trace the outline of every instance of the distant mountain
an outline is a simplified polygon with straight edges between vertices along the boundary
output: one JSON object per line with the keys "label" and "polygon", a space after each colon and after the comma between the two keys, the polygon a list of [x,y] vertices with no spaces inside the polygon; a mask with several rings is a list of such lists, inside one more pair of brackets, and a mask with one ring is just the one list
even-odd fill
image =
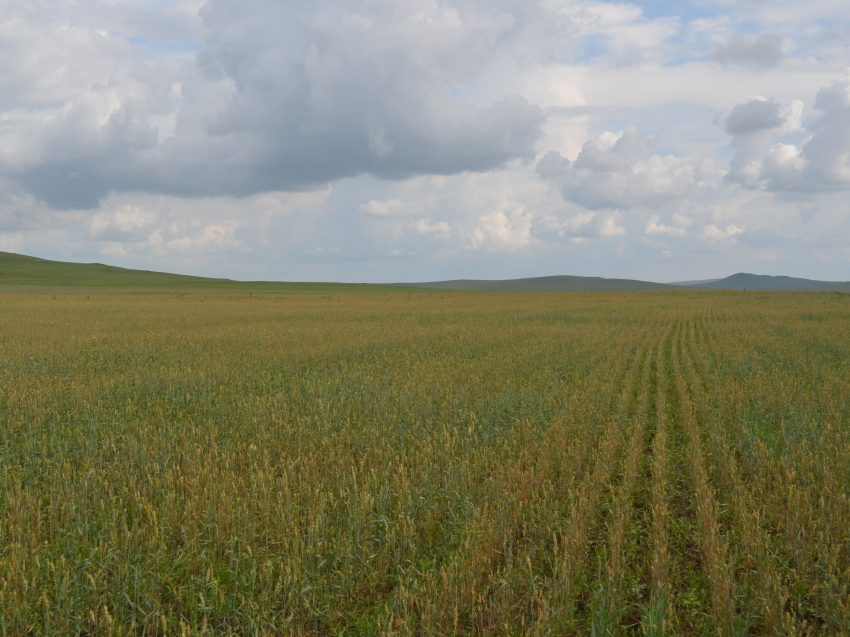
{"label": "distant mountain", "polygon": [[758,275],[746,273],[738,273],[725,278],[711,282],[690,285],[689,287],[697,289],[738,290],[777,291],[843,291],[850,292],[850,282],[831,282],[781,276]]}
{"label": "distant mountain", "polygon": [[415,283],[400,283],[395,285],[410,287],[437,288],[476,291],[544,291],[548,292],[559,291],[641,291],[682,289],[680,286],[626,279],[609,279],[597,277],[585,277],[562,275],[504,280],[469,280],[468,279]]}

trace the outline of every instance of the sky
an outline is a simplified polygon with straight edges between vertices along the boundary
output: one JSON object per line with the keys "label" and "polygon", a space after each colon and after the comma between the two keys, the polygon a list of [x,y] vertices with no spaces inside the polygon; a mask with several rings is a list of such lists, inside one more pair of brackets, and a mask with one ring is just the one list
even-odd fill
{"label": "sky", "polygon": [[850,281],[850,4],[845,0],[734,0],[607,2],[572,0],[26,0],[1,0],[0,5],[0,250],[45,258],[248,280],[395,282],[464,278],[497,279],[563,274],[668,281],[719,278],[740,271]]}

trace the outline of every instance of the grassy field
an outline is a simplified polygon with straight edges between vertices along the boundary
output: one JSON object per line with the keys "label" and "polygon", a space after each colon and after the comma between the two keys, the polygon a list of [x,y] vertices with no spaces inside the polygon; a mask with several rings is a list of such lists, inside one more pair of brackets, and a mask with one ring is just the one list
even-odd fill
{"label": "grassy field", "polygon": [[187,295],[8,295],[0,297],[0,635],[71,635],[849,635],[850,615],[850,295],[830,293],[685,292],[581,294]]}

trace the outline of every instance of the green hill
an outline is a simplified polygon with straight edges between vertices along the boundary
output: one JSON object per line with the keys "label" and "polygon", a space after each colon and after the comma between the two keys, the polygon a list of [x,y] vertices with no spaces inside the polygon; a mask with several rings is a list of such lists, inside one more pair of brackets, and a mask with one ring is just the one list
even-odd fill
{"label": "green hill", "polygon": [[850,292],[850,282],[837,282],[814,280],[784,276],[757,275],[746,273],[738,273],[722,279],[692,286],[701,289],[741,290],[776,291],[837,291]]}
{"label": "green hill", "polygon": [[122,268],[95,263],[84,264],[61,262],[0,251],[0,290],[10,291],[21,287],[31,291],[50,288],[76,289],[149,290],[273,293],[362,293],[464,291],[528,292],[610,292],[696,289],[733,290],[819,291],[828,290],[850,291],[850,282],[829,282],[778,276],[769,276],[740,273],[723,279],[666,284],[627,279],[613,279],[562,275],[504,280],[457,280],[388,284],[360,284],[260,281],[238,281]]}
{"label": "green hill", "polygon": [[691,289],[696,290],[754,290],[777,291],[850,291],[850,282],[830,282],[779,276],[757,275],[741,273],[721,279],[714,279],[699,281],[689,281],[667,284],[627,279],[611,279],[596,277],[563,276],[550,276],[505,280],[470,280],[466,279],[417,283],[403,283],[395,284],[409,287],[417,287],[477,291],[495,291],[556,292],[563,291],[586,292],[603,292],[677,290]]}
{"label": "green hill", "polygon": [[585,277],[561,275],[507,280],[457,280],[417,283],[403,283],[395,284],[410,287],[417,287],[480,291],[594,291],[628,291],[671,290],[682,289],[682,286],[625,279],[609,279],[597,277]]}
{"label": "green hill", "polygon": [[266,293],[383,293],[397,291],[404,292],[421,291],[408,288],[370,284],[310,283],[259,281],[246,282],[121,268],[96,263],[84,264],[60,262],[4,252],[0,252],[0,289],[24,286],[28,288],[112,289],[239,292]]}

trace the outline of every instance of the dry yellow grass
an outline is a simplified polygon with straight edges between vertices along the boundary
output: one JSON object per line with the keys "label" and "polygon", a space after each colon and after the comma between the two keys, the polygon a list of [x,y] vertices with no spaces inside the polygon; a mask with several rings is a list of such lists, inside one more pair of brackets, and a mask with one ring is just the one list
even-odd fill
{"label": "dry yellow grass", "polygon": [[849,635],[850,615],[850,296],[836,293],[651,292],[624,293],[289,296],[165,295],[7,295],[0,297],[0,635]]}

